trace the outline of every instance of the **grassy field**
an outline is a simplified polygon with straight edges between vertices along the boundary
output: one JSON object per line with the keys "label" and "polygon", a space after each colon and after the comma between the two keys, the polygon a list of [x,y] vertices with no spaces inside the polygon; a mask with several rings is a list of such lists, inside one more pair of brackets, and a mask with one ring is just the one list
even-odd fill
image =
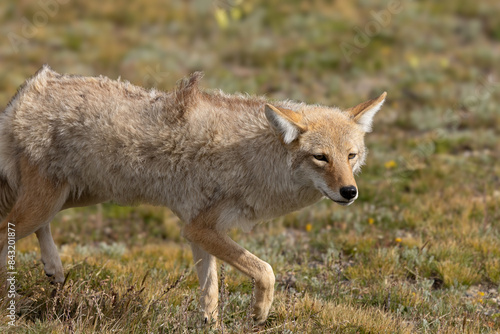
{"label": "grassy field", "polygon": [[326,200],[308,208],[256,227],[251,233],[231,232],[233,239],[272,265],[277,277],[275,300],[269,318],[264,327],[253,328],[248,315],[251,304],[252,281],[228,266],[221,266],[220,323],[202,327],[198,286],[189,247],[178,231],[181,224],[168,209],[144,206],[133,208],[103,205],[60,212],[51,226],[68,277],[60,289],[46,281],[35,235],[17,242],[18,294],[16,327],[7,326],[7,298],[0,298],[1,333],[250,333],[500,333],[500,54],[500,4],[497,0],[460,1],[310,1],[218,0],[210,1],[118,0],[111,2],[74,0],[26,1],[9,0],[0,2],[0,109],[5,106],[20,84],[46,62],[59,72],[120,77],[141,86],[170,90],[178,79],[197,69],[205,72],[202,87],[244,92],[276,99],[292,99],[347,108],[387,90],[389,100],[375,119],[374,130],[366,139],[370,152],[366,167],[357,179],[361,197],[346,209]]}

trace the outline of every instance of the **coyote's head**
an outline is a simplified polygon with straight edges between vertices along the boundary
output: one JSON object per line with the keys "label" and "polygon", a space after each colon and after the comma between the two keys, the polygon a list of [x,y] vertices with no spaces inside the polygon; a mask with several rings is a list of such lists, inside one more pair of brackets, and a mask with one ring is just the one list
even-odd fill
{"label": "coyote's head", "polygon": [[386,97],[385,91],[380,97],[365,102],[344,111],[334,108],[315,106],[305,107],[301,110],[291,110],[266,104],[265,113],[268,120],[281,136],[284,145],[290,154],[292,168],[297,179],[306,186],[313,186],[326,197],[341,205],[350,205],[358,196],[358,192],[354,174],[359,171],[364,162],[367,153],[364,143],[364,134],[371,131],[372,118],[381,107]]}

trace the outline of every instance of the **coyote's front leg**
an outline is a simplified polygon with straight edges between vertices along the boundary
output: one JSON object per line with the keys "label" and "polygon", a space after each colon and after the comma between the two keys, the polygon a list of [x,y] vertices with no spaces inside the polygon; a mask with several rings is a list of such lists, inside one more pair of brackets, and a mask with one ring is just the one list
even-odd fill
{"label": "coyote's front leg", "polygon": [[258,324],[264,323],[267,318],[273,299],[275,277],[271,266],[267,263],[261,260],[236,243],[224,233],[216,230],[214,222],[209,216],[200,216],[185,226],[184,231],[184,236],[191,242],[198,245],[209,253],[231,265],[249,277],[254,278],[256,286],[255,295],[255,303],[252,316]]}

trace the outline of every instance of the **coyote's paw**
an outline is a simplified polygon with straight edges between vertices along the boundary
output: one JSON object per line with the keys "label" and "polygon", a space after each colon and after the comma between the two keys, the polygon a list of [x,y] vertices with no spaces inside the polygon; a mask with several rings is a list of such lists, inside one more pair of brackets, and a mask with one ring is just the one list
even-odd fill
{"label": "coyote's paw", "polygon": [[46,262],[42,260],[42,262],[44,265],[44,270],[46,275],[49,279],[52,284],[61,283],[63,283],[65,279],[63,269],[56,263],[52,263]]}
{"label": "coyote's paw", "polygon": [[253,319],[257,325],[260,325],[264,323],[267,319],[270,310],[271,304],[271,303],[266,304],[268,305],[263,305],[266,303],[262,303],[254,305],[252,316],[253,314]]}
{"label": "coyote's paw", "polygon": [[214,327],[217,328],[218,326],[218,319],[217,312],[214,312],[210,313],[204,312],[203,323],[206,326]]}

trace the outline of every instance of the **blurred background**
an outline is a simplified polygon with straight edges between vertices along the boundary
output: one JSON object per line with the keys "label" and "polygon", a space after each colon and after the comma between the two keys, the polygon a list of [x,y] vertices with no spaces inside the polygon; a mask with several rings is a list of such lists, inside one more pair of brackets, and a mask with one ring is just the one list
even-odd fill
{"label": "blurred background", "polygon": [[[164,1],[4,0],[0,3],[0,110],[4,108],[19,86],[46,62],[57,72],[90,76],[103,75],[149,88],[171,90],[179,79],[194,71],[205,71],[202,88],[263,95],[273,99],[290,99],[347,108],[388,91],[388,100],[375,119],[374,131],[365,138],[371,154],[359,179],[360,197],[354,205],[343,209],[327,201],[256,228],[249,234],[231,232],[236,240],[272,264],[277,275],[277,299],[268,326],[278,326],[290,317],[289,300],[318,313],[302,298],[306,293],[324,307],[333,307],[328,316],[316,315],[316,328],[308,321],[302,331],[335,329],[346,333],[352,327],[374,332],[393,328],[398,333],[403,323],[412,331],[451,332],[460,326],[467,332],[493,332],[499,330],[500,244],[500,110],[500,2],[495,0],[419,1],[404,0],[308,1],[221,0]],[[74,281],[96,271],[95,280],[110,280],[119,292],[141,280],[147,270],[156,284],[169,284],[182,277],[186,282],[176,287],[185,293],[197,285],[194,273],[182,276],[181,271],[193,267],[186,242],[180,237],[177,219],[166,209],[143,206],[131,209],[107,204],[88,208],[67,210],[56,217],[52,230],[65,266]],[[18,242],[25,275],[35,270],[43,276],[35,237]],[[245,303],[252,283],[226,267],[229,293]],[[39,299],[24,302],[27,310],[35,310],[44,293],[38,287],[46,281],[26,278],[24,288]],[[21,313],[26,322],[51,319],[49,310]],[[363,319],[339,312],[338,305],[351,305]],[[195,313],[196,301],[191,301],[185,308]],[[237,321],[231,318],[225,324],[237,328]],[[183,316],[174,309],[170,319]],[[181,297],[169,303],[184,305]],[[349,324],[333,320],[337,314]],[[103,263],[108,263],[106,276],[102,272]],[[123,321],[109,314],[110,321]]]}

